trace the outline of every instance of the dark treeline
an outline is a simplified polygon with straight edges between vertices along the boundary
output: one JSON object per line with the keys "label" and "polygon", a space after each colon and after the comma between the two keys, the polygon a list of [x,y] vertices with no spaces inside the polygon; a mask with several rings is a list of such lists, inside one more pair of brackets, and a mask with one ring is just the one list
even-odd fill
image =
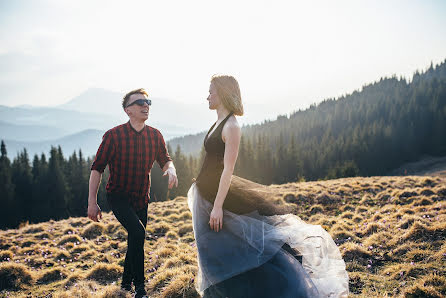
{"label": "dark treeline", "polygon": [[[11,162],[7,156],[7,149],[3,141],[1,141],[0,172],[0,229],[17,227],[22,222],[36,223],[52,219],[56,220],[71,217],[87,216],[89,179],[90,175],[90,168],[94,157],[84,158],[81,149],[67,158],[64,157],[61,147],[52,147],[47,158],[45,154],[35,155],[31,162],[26,149],[19,153]],[[155,163],[152,173],[151,201],[158,201],[167,199],[167,179],[163,178],[160,167]],[[98,203],[103,211],[110,211],[106,198],[105,190],[109,175],[108,166],[103,173],[98,192]],[[185,172],[180,169],[180,173]]]}
{"label": "dark treeline", "polygon": [[[72,216],[86,216],[88,197],[88,183],[92,159],[83,157],[81,149],[65,159],[61,148],[51,147],[48,160],[44,153],[40,156],[35,155],[31,162],[25,149],[16,156],[11,163],[7,156],[7,150],[2,140],[1,145],[0,170],[0,203],[2,207],[0,213],[1,221],[0,228],[15,227],[22,222],[39,222],[51,219],[60,219]],[[100,187],[98,202],[108,210],[105,200],[105,187],[109,172],[105,171]]]}
{"label": "dark treeline", "polygon": [[[328,99],[303,111],[294,112],[289,116],[280,116],[274,121],[267,121],[261,124],[244,127],[235,174],[264,184],[278,184],[295,181],[325,179],[354,176],[384,175],[408,162],[417,160],[425,156],[446,156],[446,61],[435,67],[431,66],[423,73],[415,73],[410,82],[400,78],[385,78],[349,95],[336,99]],[[30,162],[26,149],[10,162],[6,155],[6,149],[2,141],[0,164],[0,205],[1,227],[16,227],[21,221],[37,222],[74,216],[87,216],[88,183],[92,158],[85,159],[80,150],[65,159],[60,148],[52,148],[48,160],[44,154],[35,157]],[[167,182],[156,162],[152,171],[151,202],[184,196],[200,169],[204,155],[202,144],[204,135],[200,134],[199,143],[196,136],[183,137],[184,142],[192,138],[196,145],[201,151],[198,155],[184,154],[178,141],[175,148],[168,148],[176,167],[179,180],[178,188],[167,191]],[[97,198],[103,211],[109,211],[105,197],[105,185],[108,179],[108,169],[105,170]]]}
{"label": "dark treeline", "polygon": [[[446,156],[446,61],[436,67],[431,66],[423,73],[415,73],[411,82],[396,77],[383,79],[378,82],[363,87],[363,91],[336,99],[329,99],[304,111],[295,112],[288,117],[280,117],[275,121],[244,128],[243,133],[246,137],[245,144],[246,149],[241,150],[241,163],[254,165],[254,169],[250,171],[253,167],[241,166],[246,177],[259,179],[266,183],[280,183],[288,181],[296,181],[301,175],[310,180],[360,175],[362,176],[383,175],[405,163],[417,160],[424,156]],[[269,180],[256,177],[256,173],[270,172],[270,163],[264,168],[265,160],[271,160],[273,177]],[[247,161],[243,153],[251,150],[255,153],[246,155]]]}

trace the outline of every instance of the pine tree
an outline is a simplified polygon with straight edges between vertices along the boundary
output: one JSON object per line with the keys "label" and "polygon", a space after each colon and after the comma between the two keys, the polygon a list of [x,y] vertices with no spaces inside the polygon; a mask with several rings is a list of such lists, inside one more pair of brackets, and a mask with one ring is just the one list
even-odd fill
{"label": "pine tree", "polygon": [[283,134],[281,133],[278,139],[277,147],[276,152],[276,159],[275,172],[274,183],[282,184],[288,181],[287,180],[286,174],[288,166],[287,165],[287,161],[286,154],[287,154],[284,142]]}
{"label": "pine tree", "polygon": [[47,182],[48,189],[47,202],[48,200],[49,213],[50,217],[55,219],[66,218],[68,214],[67,209],[67,205],[68,189],[62,168],[60,164],[60,154],[56,148],[52,147],[50,153],[46,184]]}
{"label": "pine tree", "polygon": [[188,187],[190,186],[191,178],[191,171],[188,166],[186,158],[182,152],[181,148],[178,144],[174,156],[172,157],[175,166],[178,179],[178,187],[170,189],[168,197],[171,199],[173,199],[178,196],[182,196],[186,195]]}
{"label": "pine tree", "polygon": [[18,222],[12,211],[15,209],[14,202],[14,186],[12,182],[12,171],[10,161],[7,156],[6,146],[3,140],[1,142],[0,171],[0,203],[2,207],[0,210],[0,218],[2,219],[0,222],[0,228],[14,227]]}
{"label": "pine tree", "polygon": [[[66,166],[67,168],[67,181],[70,186],[70,195],[67,203],[68,211],[70,216],[85,216],[87,210],[87,206],[88,190],[86,187],[88,184],[83,174],[82,161],[78,159],[77,153],[74,151],[72,155],[70,156]],[[79,157],[82,158],[82,154],[80,152]]]}
{"label": "pine tree", "polygon": [[16,211],[15,213],[19,221],[31,221],[32,191],[33,179],[28,154],[26,149],[25,149],[17,155],[12,164],[12,182],[15,186],[15,199]]}

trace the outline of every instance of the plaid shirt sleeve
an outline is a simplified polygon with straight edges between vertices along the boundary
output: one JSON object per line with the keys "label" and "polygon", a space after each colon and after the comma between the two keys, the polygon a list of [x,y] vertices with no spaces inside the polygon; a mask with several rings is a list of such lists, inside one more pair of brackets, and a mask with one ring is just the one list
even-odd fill
{"label": "plaid shirt sleeve", "polygon": [[156,155],[156,160],[160,167],[162,169],[168,161],[172,161],[172,160],[169,154],[163,137],[161,133],[159,131],[158,134],[158,151]]}
{"label": "plaid shirt sleeve", "polygon": [[104,134],[103,138],[96,155],[91,167],[91,170],[95,170],[101,173],[102,173],[114,154],[114,146],[111,129]]}

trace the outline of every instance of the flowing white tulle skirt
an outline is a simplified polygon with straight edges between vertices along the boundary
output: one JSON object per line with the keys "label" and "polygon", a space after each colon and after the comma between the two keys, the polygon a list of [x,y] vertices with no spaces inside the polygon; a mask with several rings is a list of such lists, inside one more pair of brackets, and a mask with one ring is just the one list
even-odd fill
{"label": "flowing white tulle skirt", "polygon": [[[194,182],[188,193],[188,204],[192,214],[194,234],[198,251],[198,271],[196,281],[197,292],[206,297],[348,297],[348,277],[342,257],[338,248],[329,234],[320,226],[307,224],[298,217],[292,214],[268,216],[262,216],[255,212],[248,214],[240,215],[224,210],[223,229],[218,232],[212,231],[208,225],[212,204],[201,196]],[[301,256],[301,263],[289,251],[284,249],[285,243]]]}

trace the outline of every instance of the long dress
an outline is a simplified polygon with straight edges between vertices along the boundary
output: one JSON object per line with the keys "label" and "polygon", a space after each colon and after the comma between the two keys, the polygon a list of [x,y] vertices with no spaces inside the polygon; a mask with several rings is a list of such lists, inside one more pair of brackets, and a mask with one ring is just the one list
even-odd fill
{"label": "long dress", "polygon": [[307,224],[284,208],[273,203],[265,186],[233,175],[228,193],[223,204],[223,228],[218,233],[210,229],[209,220],[223,168],[223,161],[225,145],[221,137],[223,126],[231,115],[230,113],[209,136],[216,123],[209,130],[204,141],[206,155],[200,173],[188,192],[188,204],[192,214],[193,227],[198,253],[198,269],[196,281],[197,291],[204,297],[345,297],[348,293],[348,277],[343,260],[338,248],[331,237],[321,226]]}

